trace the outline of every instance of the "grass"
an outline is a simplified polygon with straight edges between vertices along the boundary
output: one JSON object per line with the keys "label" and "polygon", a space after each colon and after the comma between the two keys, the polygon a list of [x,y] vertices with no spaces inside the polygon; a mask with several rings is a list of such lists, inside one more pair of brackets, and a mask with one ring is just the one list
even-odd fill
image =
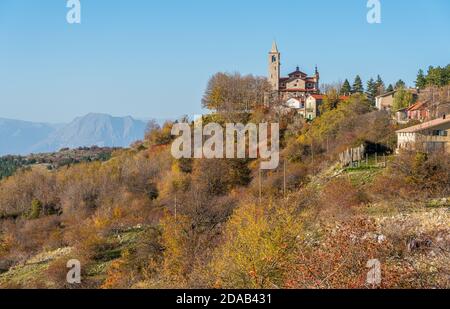
{"label": "grass", "polygon": [[[25,263],[12,268],[8,271],[0,275],[0,286],[10,286],[14,287],[16,286],[20,287],[30,285],[28,284],[37,278],[42,277],[52,261],[56,259],[64,256],[71,253],[72,248],[62,248],[52,251],[48,252],[44,252],[35,256],[30,259]],[[50,282],[48,286],[48,288],[51,288]]]}
{"label": "grass", "polygon": [[[140,236],[146,231],[146,227],[135,227],[126,230],[117,232],[109,236],[102,250],[99,252],[96,260],[86,268],[86,273],[90,280],[101,281],[105,278],[107,269],[113,261],[121,257],[123,251],[127,249],[131,249],[135,247]],[[70,253],[69,248],[64,248],[53,251],[41,253],[31,258],[25,263],[12,268],[8,271],[0,275],[0,287],[15,287],[28,286],[32,281],[45,276],[48,268],[53,261]],[[49,283],[48,288],[52,288]]]}

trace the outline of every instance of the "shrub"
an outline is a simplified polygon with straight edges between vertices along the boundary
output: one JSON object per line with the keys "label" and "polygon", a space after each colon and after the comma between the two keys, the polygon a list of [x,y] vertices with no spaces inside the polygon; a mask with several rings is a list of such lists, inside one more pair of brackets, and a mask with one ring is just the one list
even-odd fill
{"label": "shrub", "polygon": [[28,216],[29,219],[36,219],[40,217],[41,213],[43,207],[42,202],[37,199],[33,199],[32,203],[31,204],[31,208],[29,213]]}
{"label": "shrub", "polygon": [[228,223],[225,231],[224,242],[216,251],[212,262],[210,266],[215,279],[215,287],[224,288],[268,288],[281,287],[291,264],[295,257],[294,250],[297,244],[297,240],[301,232],[301,224],[294,214],[292,209],[286,205],[280,205],[270,204],[258,206],[253,204],[245,204],[238,208]]}

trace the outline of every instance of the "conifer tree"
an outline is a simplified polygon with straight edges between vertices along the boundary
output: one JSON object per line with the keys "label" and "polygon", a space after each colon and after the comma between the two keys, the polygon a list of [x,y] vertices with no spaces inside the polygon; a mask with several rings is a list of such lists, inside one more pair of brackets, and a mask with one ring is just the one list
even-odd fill
{"label": "conifer tree", "polygon": [[397,81],[394,88],[396,89],[394,90],[397,90],[406,88],[406,83],[404,81],[400,79],[400,80]]}
{"label": "conifer tree", "polygon": [[348,80],[349,79],[345,79],[345,80],[340,91],[340,94],[343,95],[347,95],[351,93],[352,91],[351,86]]}
{"label": "conifer tree", "polygon": [[388,93],[394,91],[394,86],[393,88],[392,84],[389,84],[387,88],[386,89],[385,93]]}
{"label": "conifer tree", "polygon": [[375,98],[377,95],[377,84],[372,77],[367,83],[366,94],[368,99],[374,104],[375,100]]}
{"label": "conifer tree", "polygon": [[358,75],[357,75],[353,84],[352,91],[352,93],[363,93],[364,91],[364,89],[361,77]]}
{"label": "conifer tree", "polygon": [[375,83],[376,95],[380,95],[384,93],[385,89],[385,85],[380,75],[378,75]]}
{"label": "conifer tree", "polygon": [[420,69],[417,76],[416,81],[415,83],[417,88],[422,89],[424,89],[427,85],[427,80],[425,76],[424,71],[421,69]]}

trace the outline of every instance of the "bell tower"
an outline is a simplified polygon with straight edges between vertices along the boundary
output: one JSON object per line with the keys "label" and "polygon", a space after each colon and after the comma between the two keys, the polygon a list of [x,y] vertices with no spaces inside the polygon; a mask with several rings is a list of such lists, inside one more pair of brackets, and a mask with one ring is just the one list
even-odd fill
{"label": "bell tower", "polygon": [[281,68],[280,59],[280,53],[278,50],[276,42],[274,41],[272,45],[272,49],[269,53],[269,71],[268,80],[271,86],[271,90],[274,91],[278,91],[279,89],[280,73],[280,66]]}

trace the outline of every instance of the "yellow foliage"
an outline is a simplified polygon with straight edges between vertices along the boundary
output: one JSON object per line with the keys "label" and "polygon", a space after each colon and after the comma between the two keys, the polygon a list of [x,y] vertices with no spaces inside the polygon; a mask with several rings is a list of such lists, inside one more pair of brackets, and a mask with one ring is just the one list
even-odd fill
{"label": "yellow foliage", "polygon": [[189,219],[186,217],[178,215],[177,218],[167,213],[161,221],[162,233],[162,242],[164,249],[164,255],[163,253],[164,260],[162,273],[164,278],[173,286],[181,287],[185,284],[187,275],[189,270],[189,262],[192,257],[190,256],[188,248],[189,240]]}
{"label": "yellow foliage", "polygon": [[211,266],[217,280],[215,286],[219,288],[273,288],[282,285],[285,274],[293,260],[293,250],[296,246],[297,240],[301,232],[301,225],[290,207],[281,205],[276,207],[272,204],[265,205],[260,207],[252,204],[246,204],[237,209],[235,213],[227,225],[225,235],[225,242],[216,252]]}

